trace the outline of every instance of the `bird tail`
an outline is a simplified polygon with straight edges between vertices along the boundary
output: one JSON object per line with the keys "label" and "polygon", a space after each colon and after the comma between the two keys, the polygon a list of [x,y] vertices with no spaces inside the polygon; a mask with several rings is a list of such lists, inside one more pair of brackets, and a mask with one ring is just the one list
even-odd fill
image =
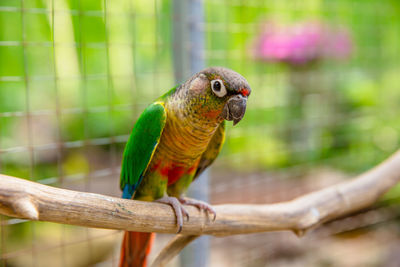
{"label": "bird tail", "polygon": [[147,263],[147,257],[150,252],[151,248],[153,242],[155,237],[155,233],[128,232],[125,232],[121,248],[120,259],[119,267],[145,267]]}

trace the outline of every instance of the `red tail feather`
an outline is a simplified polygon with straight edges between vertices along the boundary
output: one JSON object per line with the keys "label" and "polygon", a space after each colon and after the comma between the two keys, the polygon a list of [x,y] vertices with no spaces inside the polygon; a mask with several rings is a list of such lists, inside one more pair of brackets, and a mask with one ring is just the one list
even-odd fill
{"label": "red tail feather", "polygon": [[120,260],[120,267],[145,267],[147,263],[147,257],[150,252],[153,241],[154,241],[155,233],[128,232],[125,232],[121,249]]}

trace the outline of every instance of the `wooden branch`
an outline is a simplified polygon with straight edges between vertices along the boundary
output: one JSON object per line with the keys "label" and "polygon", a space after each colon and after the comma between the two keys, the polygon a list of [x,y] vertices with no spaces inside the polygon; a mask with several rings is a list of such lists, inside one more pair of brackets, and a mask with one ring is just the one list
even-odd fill
{"label": "wooden branch", "polygon": [[[307,230],[319,224],[327,221],[364,208],[372,204],[383,194],[400,180],[400,150],[384,162],[370,171],[352,180],[311,193],[287,202],[265,205],[254,205],[236,204],[218,205],[214,207],[217,213],[217,219],[213,221],[193,207],[187,207],[191,219],[183,225],[182,234],[191,235],[201,235],[206,234],[219,236],[281,230],[292,230],[301,236]],[[78,192],[64,189],[56,188],[9,176],[0,175],[0,213],[14,217],[91,227],[147,232],[176,233],[176,222],[174,213],[168,205],[157,203],[128,200],[91,193]]]}
{"label": "wooden branch", "polygon": [[[389,189],[400,182],[400,150],[384,162],[370,171],[359,176],[359,177],[348,182],[343,183],[300,197],[289,202],[266,205],[259,205],[265,208],[264,212],[267,217],[270,211],[271,218],[265,218],[266,223],[270,220],[277,218],[276,225],[272,224],[270,229],[265,231],[280,230],[292,230],[299,236],[305,235],[306,231],[322,223],[342,216],[369,206],[374,203],[377,199]],[[157,256],[150,267],[164,266],[170,260],[180,253],[185,246],[200,236],[198,235],[178,235],[169,242]],[[281,223],[285,223],[287,217],[287,229],[283,226],[284,229],[273,229]],[[279,207],[281,207],[281,211],[276,211]],[[262,211],[258,215],[263,216]],[[279,221],[280,217],[285,221]]]}
{"label": "wooden branch", "polygon": [[[186,207],[190,215],[190,221],[184,223],[181,234],[200,235],[206,234],[213,235],[229,235],[281,230],[292,230],[300,233],[320,223],[366,207],[372,204],[384,193],[400,180],[400,152],[397,152],[384,162],[370,171],[353,180],[336,185],[302,196],[291,201],[274,204],[262,205],[228,204],[215,206],[217,213],[217,219],[213,221],[193,207]],[[128,200],[91,193],[79,192],[47,186],[26,180],[8,176],[0,175],[0,213],[14,217],[91,227],[147,232],[176,233],[176,223],[175,216],[170,206],[158,203]]]}
{"label": "wooden branch", "polygon": [[155,267],[164,266],[172,259],[185,247],[194,240],[200,236],[196,235],[183,235],[179,234],[169,242],[157,256],[155,260],[152,262],[151,267]]}

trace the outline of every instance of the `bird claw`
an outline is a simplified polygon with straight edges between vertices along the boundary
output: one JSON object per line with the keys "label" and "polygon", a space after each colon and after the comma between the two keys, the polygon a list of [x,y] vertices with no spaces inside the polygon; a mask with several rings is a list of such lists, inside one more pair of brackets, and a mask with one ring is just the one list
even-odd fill
{"label": "bird claw", "polygon": [[161,198],[154,201],[157,202],[162,203],[170,205],[173,209],[177,219],[177,226],[178,228],[177,233],[180,233],[182,231],[183,223],[183,217],[185,216],[187,220],[188,222],[189,220],[189,214],[185,208],[184,209],[183,205],[189,205],[194,206],[201,210],[207,211],[207,214],[213,214],[213,221],[215,221],[216,217],[216,212],[212,206],[206,202],[194,199],[182,197],[178,199],[174,197],[165,196]]}
{"label": "bird claw", "polygon": [[208,213],[206,214],[213,214],[213,221],[215,221],[216,217],[216,212],[214,208],[209,204],[203,201],[189,198],[183,197],[182,197],[177,200],[179,200],[181,204],[190,205],[194,206],[201,210],[207,211]]}
{"label": "bird claw", "polygon": [[177,220],[177,224],[178,228],[177,233],[179,233],[182,231],[183,221],[183,217],[184,215],[187,219],[188,222],[189,220],[189,214],[186,209],[182,206],[181,202],[176,198],[174,197],[165,196],[161,198],[154,201],[157,202],[162,203],[170,205],[173,209],[175,213]]}

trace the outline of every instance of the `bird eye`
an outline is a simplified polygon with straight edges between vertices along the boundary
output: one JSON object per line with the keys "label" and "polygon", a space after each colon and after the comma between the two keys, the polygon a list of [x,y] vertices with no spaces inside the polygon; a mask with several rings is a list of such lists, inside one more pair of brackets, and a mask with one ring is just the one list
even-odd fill
{"label": "bird eye", "polygon": [[227,93],[226,89],[222,80],[218,79],[216,80],[212,80],[211,82],[211,86],[212,90],[216,96],[220,97],[224,97]]}

